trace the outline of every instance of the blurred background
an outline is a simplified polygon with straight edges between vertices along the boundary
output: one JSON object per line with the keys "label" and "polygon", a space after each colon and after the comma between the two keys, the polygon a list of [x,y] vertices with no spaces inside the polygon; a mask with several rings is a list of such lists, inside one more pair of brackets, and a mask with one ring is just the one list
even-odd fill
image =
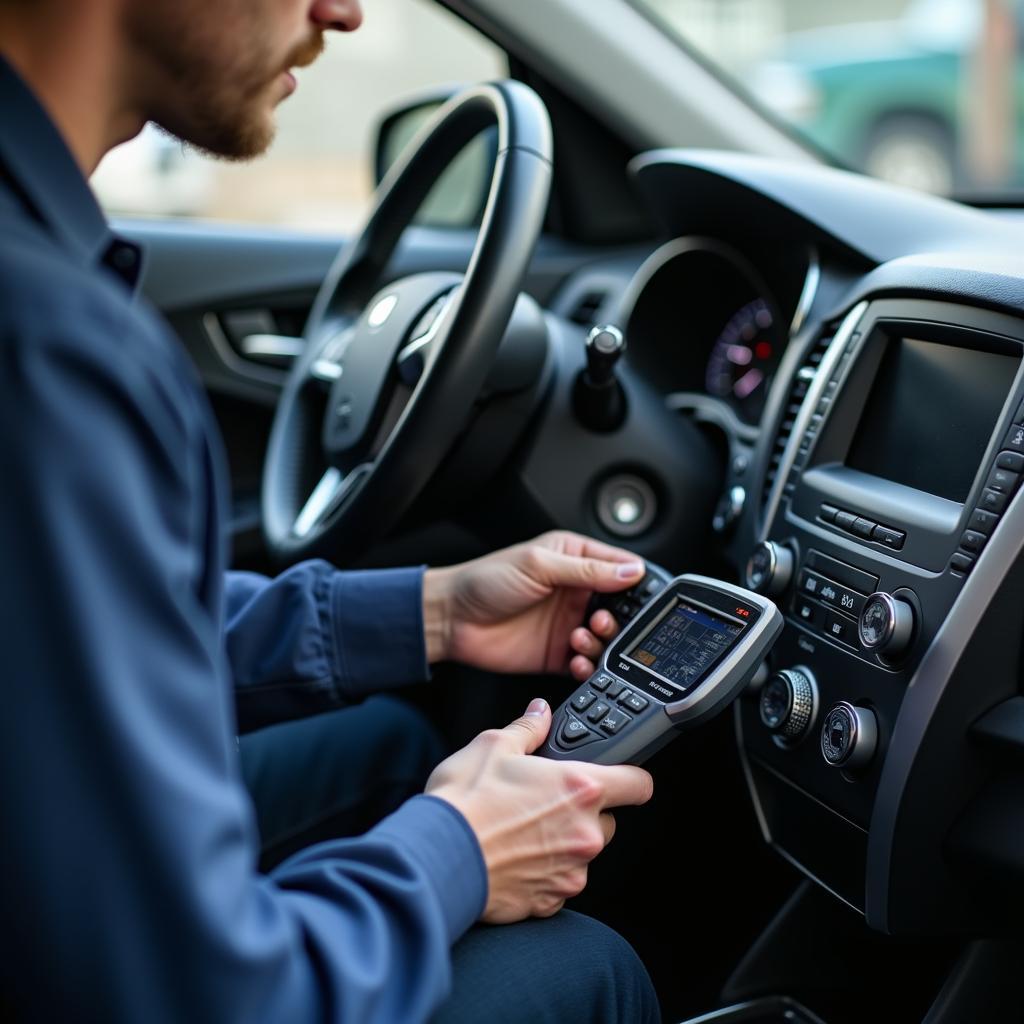
{"label": "blurred background", "polygon": [[[833,161],[913,188],[987,202],[1016,201],[1024,179],[1024,133],[1021,118],[1024,78],[1020,57],[1024,38],[1024,0],[621,0],[632,3],[769,114],[828,154]],[[371,190],[374,129],[384,115],[421,90],[453,83],[468,83],[507,74],[507,62],[502,51],[432,0],[365,0],[366,21],[357,34],[333,38],[322,61],[300,73],[300,90],[280,107],[278,136],[269,155],[246,166],[216,161],[189,150],[153,127],[109,155],[92,180],[106,208],[114,214],[191,217],[254,222],[333,232],[351,230],[362,219]],[[678,139],[680,145],[701,145],[700,139]]]}

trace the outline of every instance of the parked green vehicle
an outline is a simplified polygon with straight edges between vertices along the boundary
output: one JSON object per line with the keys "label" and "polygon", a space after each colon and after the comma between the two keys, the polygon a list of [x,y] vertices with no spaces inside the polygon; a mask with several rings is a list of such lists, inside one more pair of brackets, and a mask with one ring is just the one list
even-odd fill
{"label": "parked green vehicle", "polygon": [[[986,144],[974,129],[982,116],[972,84],[982,63],[991,74],[992,59],[978,54],[983,29],[983,6],[980,0],[914,0],[898,20],[813,29],[789,35],[778,58],[758,66],[750,83],[755,95],[841,161],[878,177],[941,195],[1024,183],[1024,133],[1019,122],[1024,83],[1019,57],[1024,25],[1020,3],[1012,3],[1012,14],[998,30],[1006,67],[1002,74],[1012,76],[1015,84],[1006,117],[995,127],[998,173],[979,176],[977,148]],[[975,109],[968,107],[968,96],[975,96]]]}

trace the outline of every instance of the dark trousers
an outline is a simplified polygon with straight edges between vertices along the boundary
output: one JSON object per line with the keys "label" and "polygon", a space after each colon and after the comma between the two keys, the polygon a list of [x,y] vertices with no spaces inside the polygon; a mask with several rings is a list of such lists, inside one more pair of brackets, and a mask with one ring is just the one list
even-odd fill
{"label": "dark trousers", "polygon": [[[429,772],[444,754],[440,743],[424,716],[395,697],[374,697],[359,706],[265,729],[240,738],[243,776],[255,803],[262,841],[262,868],[267,869],[299,849],[325,839],[361,833],[423,787]],[[566,910],[550,919],[525,921],[511,926],[476,926],[453,947],[453,992],[434,1018],[434,1024],[612,1024],[650,1024],[661,1019],[649,976],[630,945],[615,932],[594,920]]]}

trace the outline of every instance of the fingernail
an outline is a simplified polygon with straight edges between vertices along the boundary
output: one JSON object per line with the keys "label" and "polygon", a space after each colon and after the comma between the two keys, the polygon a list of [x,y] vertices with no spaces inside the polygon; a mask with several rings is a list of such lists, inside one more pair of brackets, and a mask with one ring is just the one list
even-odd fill
{"label": "fingernail", "polygon": [[535,698],[529,705],[525,713],[528,716],[541,716],[545,714],[548,709],[547,702],[541,698]]}
{"label": "fingernail", "polygon": [[621,579],[627,579],[642,574],[644,570],[644,564],[641,562],[632,562],[619,564],[616,571],[616,576]]}

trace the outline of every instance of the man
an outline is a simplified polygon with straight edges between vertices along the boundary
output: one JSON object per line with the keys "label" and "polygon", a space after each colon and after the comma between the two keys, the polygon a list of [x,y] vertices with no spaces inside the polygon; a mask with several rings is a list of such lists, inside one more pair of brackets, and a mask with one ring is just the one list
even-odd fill
{"label": "man", "polygon": [[[640,768],[566,764],[530,757],[550,727],[550,709],[540,700],[508,728],[483,735],[435,769],[425,790],[362,835],[307,847],[260,875],[254,812],[243,785],[236,733],[358,703],[367,694],[427,676],[426,662],[452,658],[490,670],[587,672],[615,626],[607,615],[575,630],[590,590],[616,590],[637,581],[643,568],[626,553],[563,533],[446,570],[340,574],[321,561],[298,565],[275,580],[224,572],[224,467],[209,409],[183,352],[154,314],[132,298],[139,253],[110,235],[84,181],[106,151],[153,119],[188,142],[233,159],[257,155],[273,137],[273,109],[296,85],[289,69],[315,59],[327,30],[352,31],[362,19],[356,0],[0,0],[0,450],[3,622],[2,806],[0,1007],[19,1020],[242,1022],[603,1019],[650,1020],[657,1014],[648,980],[630,948],[592,921],[557,911],[586,884],[586,867],[613,835],[610,807],[647,801],[652,781]],[[335,714],[366,725],[348,732],[367,787],[397,764],[410,780],[429,761],[428,743],[398,731],[409,715],[380,699]],[[295,842],[313,812],[293,787],[278,839]],[[467,929],[554,915],[552,921]]]}

